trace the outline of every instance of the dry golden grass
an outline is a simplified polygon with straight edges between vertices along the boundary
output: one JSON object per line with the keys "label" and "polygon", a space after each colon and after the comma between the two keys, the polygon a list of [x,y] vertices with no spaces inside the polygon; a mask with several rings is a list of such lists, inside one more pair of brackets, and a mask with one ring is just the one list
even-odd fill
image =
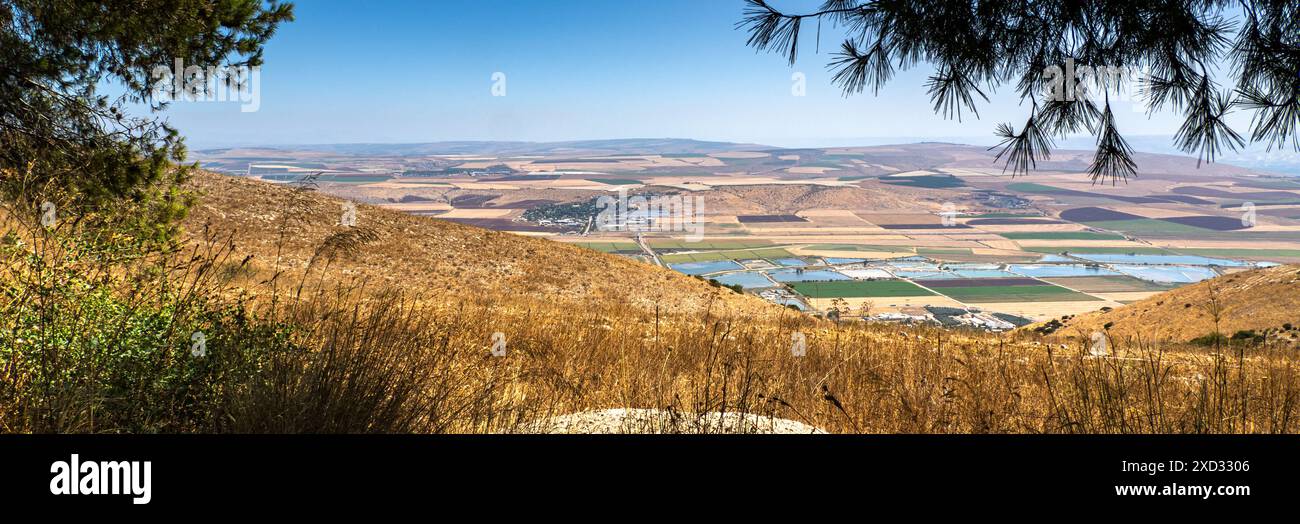
{"label": "dry golden grass", "polygon": [[[1234,357],[1112,340],[1109,357],[1090,357],[1091,340],[1048,343],[1029,333],[1000,335],[853,322],[834,324],[708,287],[681,275],[558,244],[397,215],[372,216],[387,243],[370,245],[319,270],[316,291],[303,295],[290,317],[303,327],[306,345],[351,356],[356,366],[395,370],[398,376],[370,378],[414,382],[420,390],[396,413],[411,431],[526,432],[546,418],[580,411],[622,407],[694,412],[746,412],[792,419],[836,432],[899,433],[970,433],[1293,432],[1300,382],[1290,351],[1265,345]],[[510,278],[486,286],[469,275],[488,271],[519,249],[531,252]],[[365,261],[380,255],[396,280],[376,279]],[[308,208],[328,214],[336,202],[311,193]],[[807,354],[801,358],[790,351],[795,331],[807,336]],[[244,181],[206,180],[206,184],[235,184],[241,201],[252,202]],[[493,335],[500,332],[506,342],[506,356],[492,356]],[[312,430],[309,425],[242,428],[254,431]],[[563,284],[544,278],[549,270],[573,276]],[[379,282],[358,290],[343,284],[359,280]],[[283,401],[308,403],[309,389]],[[272,201],[283,201],[285,188],[274,188]],[[295,237],[305,248],[320,239]],[[207,206],[223,201],[211,189]],[[426,245],[435,242],[442,253],[432,253]],[[409,260],[432,262],[417,268]],[[458,279],[444,273],[458,267]]]}
{"label": "dry golden grass", "polygon": [[[717,317],[658,316],[616,305],[584,312],[524,301],[483,301],[433,305],[409,302],[410,309],[385,312],[378,327],[364,321],[324,332],[359,333],[392,331],[397,324],[406,339],[436,342],[436,351],[416,349],[402,369],[439,378],[423,385],[436,388],[438,404],[424,406],[429,430],[459,432],[524,432],[543,419],[567,413],[615,407],[653,408],[686,412],[746,412],[791,419],[836,432],[895,433],[975,433],[1294,432],[1300,380],[1288,354],[1263,349],[1240,362],[1230,357],[1131,349],[1117,358],[1087,358],[1085,347],[1051,348],[1021,337],[849,323],[838,326],[789,314],[739,322]],[[795,330],[807,336],[807,356],[795,357],[789,348]],[[492,332],[505,335],[506,356],[491,357]],[[356,336],[354,355],[372,344]],[[306,323],[326,316],[312,309]],[[414,314],[420,321],[393,322]]]}
{"label": "dry golden grass", "polygon": [[1110,332],[1119,337],[1141,336],[1153,340],[1186,341],[1216,332],[1215,315],[1211,297],[1220,303],[1218,332],[1227,336],[1243,330],[1258,331],[1275,330],[1280,342],[1295,342],[1300,336],[1296,331],[1283,329],[1285,325],[1300,327],[1300,266],[1288,265],[1236,273],[1155,295],[1121,308],[1080,315],[1066,322],[1062,332],[1075,334],[1102,330],[1108,323]]}
{"label": "dry golden grass", "polygon": [[[748,314],[776,307],[761,300],[718,289],[677,273],[559,243],[473,227],[357,204],[357,227],[376,235],[352,256],[337,263],[338,274],[326,277],[335,280],[364,280],[374,287],[392,286],[431,295],[530,297],[573,308],[616,301],[651,311],[658,304],[696,313],[709,306]],[[350,229],[341,225],[343,201],[317,192],[202,172],[191,183],[201,198],[184,225],[193,235],[206,230],[224,232],[233,236],[236,259],[252,256],[251,266],[261,271],[284,271],[281,280],[293,280],[303,272],[326,239]]]}
{"label": "dry golden grass", "polygon": [[[222,331],[268,320],[288,325],[286,349],[270,352],[236,381],[217,383],[220,394],[182,421],[160,420],[146,426],[178,431],[285,432],[528,432],[557,415],[607,408],[650,408],[676,412],[744,412],[790,419],[835,432],[888,433],[1283,433],[1295,431],[1300,382],[1292,350],[1267,344],[1214,353],[1109,339],[1107,356],[1091,357],[1095,341],[1047,342],[1031,333],[1002,334],[819,320],[665,270],[557,243],[482,230],[362,206],[357,228],[337,226],[341,202],[312,192],[203,174],[195,183],[206,195],[189,219],[193,251],[181,253],[173,273],[184,278],[196,264],[205,276],[204,297],[241,296],[240,323],[212,327],[213,359],[233,359],[242,341]],[[38,425],[23,425],[45,397],[27,389],[0,399],[0,431],[123,431],[135,426],[99,427],[78,413]],[[69,400],[102,402],[93,388],[70,391]],[[807,337],[806,355],[791,351],[795,332]],[[505,340],[504,356],[493,356],[494,340]]]}

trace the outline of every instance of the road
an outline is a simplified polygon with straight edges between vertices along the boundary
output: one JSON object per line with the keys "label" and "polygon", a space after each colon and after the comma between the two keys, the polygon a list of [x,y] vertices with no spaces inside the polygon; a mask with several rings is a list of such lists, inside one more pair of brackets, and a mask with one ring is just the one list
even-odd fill
{"label": "road", "polygon": [[658,266],[664,267],[665,265],[654,251],[653,251],[640,233],[638,233],[636,237],[636,242],[640,247],[652,260]]}

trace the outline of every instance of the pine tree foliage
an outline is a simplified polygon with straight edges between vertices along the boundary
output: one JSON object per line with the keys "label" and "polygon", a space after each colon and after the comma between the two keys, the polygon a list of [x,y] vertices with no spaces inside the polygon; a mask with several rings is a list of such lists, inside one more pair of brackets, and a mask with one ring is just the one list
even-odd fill
{"label": "pine tree foliage", "polygon": [[[42,201],[56,202],[66,213],[82,216],[103,215],[116,208],[131,207],[139,226],[165,228],[187,205],[176,187],[188,171],[179,165],[186,158],[183,140],[174,128],[155,114],[168,104],[152,94],[155,67],[172,67],[177,61],[202,67],[260,66],[264,44],[274,33],[278,25],[292,19],[292,6],[275,1],[251,0],[0,0],[0,197],[30,212]],[[127,111],[134,103],[148,108],[148,115],[132,115]],[[106,84],[120,86],[111,97],[100,92]]]}
{"label": "pine tree foliage", "polygon": [[[828,22],[845,34],[844,41],[827,65],[845,96],[880,89],[900,71],[922,66],[934,69],[924,85],[937,112],[945,117],[961,119],[964,113],[978,115],[978,104],[998,87],[1010,85],[1032,113],[1018,133],[1011,124],[1000,124],[995,132],[1002,140],[998,156],[1013,175],[1027,173],[1050,155],[1053,138],[1086,131],[1098,139],[1090,174],[1095,182],[1115,182],[1137,174],[1132,151],[1115,125],[1109,97],[1123,93],[1126,83],[1137,82],[1136,92],[1152,111],[1177,110],[1185,120],[1173,141],[1182,150],[1210,163],[1226,150],[1238,150],[1248,142],[1300,151],[1300,3],[1293,0],[1091,0],[1072,2],[1043,2],[1019,0],[827,0],[815,11],[795,15],[779,8],[777,0],[748,0],[738,27],[748,32],[751,48],[783,54],[793,65],[798,58],[804,21]],[[1246,137],[1230,127],[1224,117],[1235,111],[1249,111],[1253,117]],[[1102,73],[1066,78],[1046,73],[1055,67],[1068,69],[1077,64]],[[1112,72],[1145,71],[1141,78],[1119,77]]]}

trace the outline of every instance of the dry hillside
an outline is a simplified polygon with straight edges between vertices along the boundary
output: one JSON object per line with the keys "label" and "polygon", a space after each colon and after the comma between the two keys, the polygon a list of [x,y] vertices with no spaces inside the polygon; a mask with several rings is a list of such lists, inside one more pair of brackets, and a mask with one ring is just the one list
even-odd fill
{"label": "dry hillside", "polygon": [[1115,310],[1087,314],[1068,319],[1057,333],[1069,336],[1078,336],[1101,330],[1109,323],[1111,335],[1121,337],[1139,337],[1149,340],[1185,341],[1215,333],[1214,314],[1217,303],[1220,321],[1219,332],[1227,336],[1246,330],[1262,333],[1274,329],[1270,338],[1294,345],[1300,335],[1300,266],[1290,265],[1236,273],[1160,294]]}
{"label": "dry hillside", "polygon": [[[59,301],[44,315],[10,314],[0,319],[50,318],[66,355],[102,355],[56,377],[101,373],[101,362],[136,354],[148,360],[118,373],[129,378],[145,373],[143,385],[173,380],[172,368],[153,362],[193,365],[190,324],[206,333],[214,380],[198,414],[180,413],[150,385],[125,398],[61,384],[30,396],[0,398],[0,431],[126,431],[158,427],[174,431],[472,433],[537,431],[576,414],[651,409],[673,420],[701,416],[698,431],[713,431],[709,420],[742,413],[778,418],[835,433],[1283,433],[1296,431],[1300,378],[1293,351],[1274,345],[1246,353],[1183,351],[1179,345],[1137,345],[1116,341],[1114,355],[1095,356],[1084,343],[1050,344],[1029,332],[995,334],[933,327],[819,320],[659,268],[552,242],[360,206],[355,228],[341,226],[343,202],[315,191],[200,173],[191,184],[202,196],[185,225],[196,241],[234,234],[232,266],[185,253],[175,254],[171,279],[183,290],[202,286],[202,301],[240,287],[257,296],[254,301],[216,304],[220,312],[176,320],[189,324],[153,354],[141,337],[116,338],[123,308],[83,307],[104,302],[99,293],[87,297],[83,286],[65,286],[44,295]],[[1234,314],[1244,317],[1291,311],[1296,267],[1224,278],[1224,303],[1259,302]],[[45,235],[31,235],[27,243],[11,242],[13,268],[0,274],[17,296],[58,284],[65,272],[40,271],[51,256],[21,250],[50,245]],[[52,419],[31,418],[51,405],[100,406]],[[25,367],[0,367],[0,383],[36,383]],[[152,294],[114,298],[156,318]],[[353,278],[369,282],[366,289],[332,293]],[[30,300],[0,302],[20,314]],[[1276,282],[1252,284],[1259,275],[1271,275]],[[105,408],[124,415],[105,423]],[[187,298],[164,304],[193,308]],[[154,290],[152,281],[127,290]],[[149,405],[148,419],[132,414]],[[69,392],[46,401],[47,391]]]}
{"label": "dry hillside", "polygon": [[302,271],[317,254],[317,269],[323,264],[325,239],[353,230],[367,233],[354,236],[351,243],[359,244],[330,260],[332,273],[363,280],[371,286],[394,285],[426,295],[485,296],[528,298],[559,304],[586,304],[623,303],[649,312],[659,307],[691,314],[711,307],[715,312],[746,313],[771,312],[775,307],[756,297],[741,295],[668,270],[561,243],[488,230],[358,204],[356,229],[341,226],[344,201],[318,192],[210,173],[199,173],[190,184],[201,196],[184,225],[191,235],[201,235],[206,230],[234,234],[236,260],[252,254],[251,267],[263,271],[276,267]]}

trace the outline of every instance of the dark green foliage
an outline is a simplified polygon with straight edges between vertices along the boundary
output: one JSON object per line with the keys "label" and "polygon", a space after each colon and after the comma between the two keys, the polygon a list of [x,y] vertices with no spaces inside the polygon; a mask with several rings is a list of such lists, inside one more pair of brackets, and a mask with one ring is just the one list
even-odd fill
{"label": "dark green foliage", "polygon": [[1245,341],[1249,343],[1256,344],[1263,343],[1266,338],[1265,334],[1258,333],[1253,330],[1241,330],[1234,333],[1231,337],[1232,340],[1241,341]]}
{"label": "dark green foliage", "polygon": [[[292,19],[291,5],[255,0],[0,0],[0,161],[0,195],[31,213],[44,201],[56,204],[62,214],[123,226],[117,229],[152,236],[169,234],[168,226],[183,215],[190,201],[176,189],[187,173],[174,165],[185,160],[184,142],[176,131],[158,118],[127,115],[127,104],[141,103],[158,112],[167,105],[152,96],[153,68],[172,67],[177,59],[197,66],[259,66],[262,61],[263,45],[279,24]],[[123,94],[112,98],[97,91],[104,84],[121,86]]]}
{"label": "dark green foliage", "polygon": [[[208,291],[213,280],[243,267],[227,259],[228,247],[207,246],[210,250],[180,253],[175,256],[137,257],[137,245],[87,245],[88,235],[39,234],[33,237],[10,230],[0,248],[0,336],[0,431],[61,432],[145,432],[212,431],[223,425],[232,398],[255,381],[266,379],[258,373],[278,353],[293,352],[288,330],[276,323],[250,318],[243,303],[222,301]],[[203,355],[194,355],[200,338]],[[168,270],[184,266],[180,273]]]}
{"label": "dark green foliage", "polygon": [[1226,343],[1229,338],[1220,333],[1212,333],[1195,338],[1190,341],[1193,344],[1206,347],[1217,347]]}
{"label": "dark green foliage", "polygon": [[594,198],[585,202],[548,204],[526,210],[521,218],[535,223],[543,220],[558,221],[585,221],[598,214],[602,209],[597,205],[598,199]]}
{"label": "dark green foliage", "polygon": [[[1136,173],[1133,154],[1111,117],[1110,95],[1138,91],[1153,111],[1169,109],[1183,113],[1185,120],[1174,141],[1183,150],[1211,162],[1224,149],[1235,150],[1246,142],[1223,118],[1237,108],[1254,113],[1249,141],[1300,150],[1300,4],[1288,0],[1137,2],[1126,0],[1095,0],[1076,2],[873,0],[826,0],[817,11],[787,14],[767,0],[749,0],[739,26],[749,32],[749,46],[781,53],[793,64],[799,53],[801,30],[815,20],[819,37],[823,22],[842,31],[846,38],[829,65],[845,95],[883,88],[898,72],[923,64],[934,68],[925,85],[937,113],[960,119],[963,110],[977,115],[977,104],[999,86],[1011,84],[1032,110],[1018,132],[1010,123],[999,124],[996,133],[1002,140],[999,157],[1014,174],[1025,174],[1050,155],[1054,137],[1087,131],[1099,139],[1090,173],[1095,181],[1118,181]],[[1212,70],[1222,63],[1234,84],[1221,89]],[[1132,78],[1137,70],[1150,72],[1142,78]]]}
{"label": "dark green foliage", "polygon": [[[180,187],[194,166],[182,165],[187,154],[179,133],[154,115],[168,105],[153,94],[156,70],[182,64],[201,67],[260,67],[264,45],[280,23],[292,20],[292,5],[255,0],[0,0],[0,195],[8,225],[0,251],[0,431],[108,432],[215,431],[229,420],[229,410],[275,355],[294,352],[287,328],[274,321],[251,319],[244,305],[210,289],[215,275],[244,270],[222,257],[230,251],[214,239],[192,251],[177,251],[178,227],[194,198]],[[36,224],[41,209],[51,204],[55,222]],[[191,352],[198,335],[207,355],[196,358]],[[146,106],[149,115],[127,115],[131,104]],[[99,93],[105,85],[117,95]]]}
{"label": "dark green foliage", "polygon": [[1017,327],[1021,327],[1032,324],[1032,320],[1012,314],[993,312],[992,315],[1001,320],[1011,323]]}

